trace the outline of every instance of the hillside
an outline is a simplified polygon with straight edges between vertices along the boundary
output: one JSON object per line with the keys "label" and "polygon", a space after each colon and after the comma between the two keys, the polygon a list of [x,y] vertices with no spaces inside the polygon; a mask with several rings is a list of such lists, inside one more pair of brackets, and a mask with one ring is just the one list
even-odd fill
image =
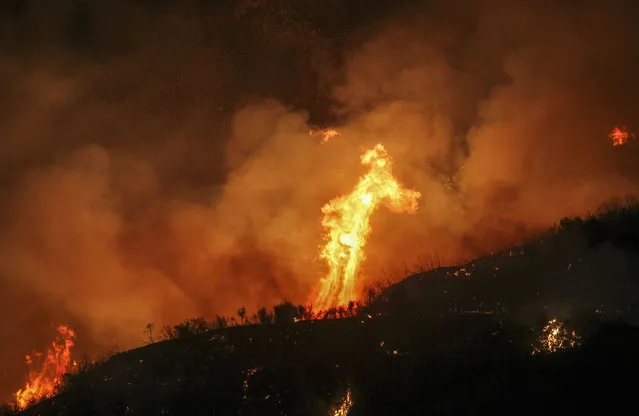
{"label": "hillside", "polygon": [[610,206],[584,220],[580,218],[564,219],[556,226],[524,245],[513,247],[469,262],[457,267],[439,268],[410,276],[385,291],[379,303],[392,310],[398,308],[413,308],[421,313],[430,312],[438,314],[444,311],[480,311],[506,314],[517,321],[532,323],[536,319],[557,316],[561,318],[582,317],[595,313],[605,319],[617,319],[632,320],[639,319],[638,301],[639,297],[639,260],[636,255],[639,245],[639,209],[632,203]]}
{"label": "hillside", "polygon": [[[87,366],[69,378],[61,394],[25,410],[23,415],[118,415],[123,414],[160,415],[198,414],[215,415],[370,415],[519,413],[523,414],[572,414],[591,409],[594,404],[605,405],[607,409],[630,404],[632,383],[625,382],[639,367],[634,357],[639,346],[639,329],[631,325],[636,321],[639,295],[639,209],[634,205],[619,205],[586,219],[565,219],[555,228],[527,244],[483,257],[458,267],[443,267],[414,275],[386,289],[377,299],[350,318],[247,325],[203,331],[120,353],[97,365]],[[530,355],[542,335],[542,327],[555,316],[579,334],[578,347]],[[350,398],[352,407],[348,413],[339,407]]]}

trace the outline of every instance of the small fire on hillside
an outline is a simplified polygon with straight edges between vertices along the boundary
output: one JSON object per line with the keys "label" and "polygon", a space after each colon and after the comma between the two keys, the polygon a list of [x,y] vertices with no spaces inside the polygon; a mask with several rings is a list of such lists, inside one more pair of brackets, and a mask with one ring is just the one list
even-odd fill
{"label": "small fire on hillside", "polygon": [[608,136],[611,141],[613,146],[620,146],[625,144],[631,139],[635,139],[635,133],[630,132],[626,127],[622,126],[620,127],[616,127],[612,129]]}
{"label": "small fire on hillside", "polygon": [[538,340],[538,345],[533,347],[532,356],[541,353],[553,353],[563,349],[574,348],[580,344],[580,338],[574,330],[570,331],[564,327],[564,323],[555,318],[554,318],[545,325]]}
{"label": "small fire on hillside", "polygon": [[[75,332],[67,326],[61,325],[57,327],[58,335],[52,345],[45,354],[41,353],[26,356],[26,361],[30,368],[29,376],[24,388],[18,390],[15,394],[15,404],[18,409],[24,409],[30,405],[55,395],[63,380],[63,376],[71,371],[76,366],[76,362],[71,360],[71,350],[74,346]],[[42,361],[38,368],[33,369],[36,365],[36,361]]]}
{"label": "small fire on hillside", "polygon": [[334,412],[331,416],[348,416],[348,415],[353,404],[350,388],[346,390],[346,394],[341,402],[339,406]]}
{"label": "small fire on hillside", "polygon": [[322,225],[326,233],[326,243],[321,250],[320,257],[327,262],[329,269],[328,275],[321,280],[319,293],[314,303],[320,310],[345,305],[357,299],[355,283],[361,264],[365,257],[364,247],[371,231],[370,218],[378,205],[383,204],[395,212],[415,213],[417,209],[417,201],[422,196],[419,192],[402,187],[392,173],[392,161],[383,145],[378,144],[361,156],[361,164],[370,170],[363,176],[350,194],[344,195],[330,201],[322,207],[323,218]]}

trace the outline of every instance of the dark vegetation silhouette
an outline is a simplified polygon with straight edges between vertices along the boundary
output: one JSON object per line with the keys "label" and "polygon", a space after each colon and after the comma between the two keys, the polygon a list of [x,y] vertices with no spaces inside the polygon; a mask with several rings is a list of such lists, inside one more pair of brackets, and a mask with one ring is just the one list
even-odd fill
{"label": "dark vegetation silhouette", "polygon": [[[150,323],[145,332],[148,345],[101,360],[83,362],[76,373],[67,376],[59,395],[28,408],[24,415],[83,414],[108,415],[128,414],[329,415],[350,391],[354,403],[349,415],[432,414],[572,414],[588,410],[596,403],[605,404],[608,412],[632,402],[633,383],[625,380],[639,369],[635,357],[639,342],[639,266],[639,204],[633,198],[609,202],[587,218],[564,218],[554,227],[525,244],[506,249],[455,267],[439,267],[438,259],[422,259],[416,273],[394,284],[385,279],[365,289],[363,301],[324,311],[314,311],[311,305],[297,305],[286,301],[269,309],[263,306],[252,315],[242,306],[234,317],[218,316],[209,321],[201,317],[163,328],[158,335]],[[580,335],[579,345],[570,349],[532,355],[545,324],[555,316]]]}

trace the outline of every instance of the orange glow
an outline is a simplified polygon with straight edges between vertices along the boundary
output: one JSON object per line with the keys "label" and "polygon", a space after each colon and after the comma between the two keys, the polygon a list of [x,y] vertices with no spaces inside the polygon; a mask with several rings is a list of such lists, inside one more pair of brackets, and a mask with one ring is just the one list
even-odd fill
{"label": "orange glow", "polygon": [[538,341],[538,345],[533,347],[532,355],[538,354],[542,352],[547,353],[553,353],[563,349],[574,348],[580,344],[580,338],[574,330],[570,331],[564,327],[563,323],[554,317],[544,327]]}
{"label": "orange glow", "polygon": [[340,405],[334,412],[332,416],[348,416],[353,404],[350,388],[346,390],[346,394],[342,401]]}
{"label": "orange glow", "polygon": [[328,129],[315,130],[311,130],[309,131],[309,135],[313,136],[320,135],[322,136],[321,141],[322,144],[324,144],[331,140],[333,138],[339,135],[338,131],[332,128],[326,128]]}
{"label": "orange glow", "polygon": [[[71,361],[71,350],[74,346],[75,332],[67,326],[61,324],[57,329],[58,335],[52,344],[52,348],[48,349],[45,357],[39,369],[35,370],[31,368],[28,380],[24,388],[19,390],[15,394],[16,406],[20,409],[24,409],[30,405],[55,395],[63,380],[63,376],[71,370],[77,363]],[[32,367],[34,363],[33,356],[27,354],[26,358],[27,364]],[[35,359],[44,355],[41,353],[35,353]]]}
{"label": "orange glow", "polygon": [[316,306],[321,309],[345,305],[356,300],[355,282],[362,262],[365,258],[364,247],[371,231],[370,217],[379,204],[384,204],[393,211],[413,213],[417,211],[417,201],[421,195],[419,192],[403,188],[392,174],[391,168],[392,162],[384,147],[380,144],[362,154],[361,163],[369,169],[350,194],[341,196],[330,201],[322,207],[323,218],[322,225],[326,233],[326,244],[322,247],[320,257],[326,261],[330,272],[320,281],[320,290],[315,302]]}
{"label": "orange glow", "polygon": [[632,139],[635,137],[634,133],[630,132],[627,128],[622,126],[623,127],[616,127],[607,135],[612,142],[612,146],[619,146],[623,145],[628,142],[628,140]]}

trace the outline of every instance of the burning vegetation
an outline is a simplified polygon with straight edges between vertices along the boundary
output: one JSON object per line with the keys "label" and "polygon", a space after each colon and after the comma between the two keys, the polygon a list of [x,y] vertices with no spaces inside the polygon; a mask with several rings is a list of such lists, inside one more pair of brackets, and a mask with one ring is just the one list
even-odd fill
{"label": "burning vegetation", "polygon": [[545,325],[538,340],[538,344],[533,347],[532,356],[541,353],[553,353],[565,349],[573,348],[580,345],[580,338],[574,330],[569,330],[565,328],[563,323],[556,318],[553,318]]}
{"label": "burning vegetation", "polygon": [[341,402],[339,406],[334,412],[331,416],[348,416],[349,412],[352,407],[353,403],[351,395],[351,391],[350,388],[348,388],[344,397]]}
{"label": "burning vegetation", "polygon": [[[500,398],[507,397],[515,405],[526,398],[518,395],[555,385],[544,381],[549,377],[565,377],[564,386],[575,384],[574,368],[586,368],[591,359],[608,360],[619,345],[633,354],[639,344],[639,334],[633,327],[620,335],[631,342],[612,342],[608,348],[607,335],[583,339],[557,318],[545,323],[530,355],[530,328],[515,317],[520,304],[530,313],[530,300],[572,278],[571,291],[561,287],[553,294],[579,294],[578,283],[590,278],[588,272],[600,277],[611,264],[605,261],[597,270],[588,245],[563,249],[560,243],[587,232],[618,244],[627,244],[626,226],[639,224],[639,206],[635,205],[586,219],[566,220],[552,233],[521,246],[480,258],[458,268],[442,267],[423,272],[394,286],[419,295],[415,302],[392,294],[388,286],[364,305],[353,302],[324,314],[287,302],[249,316],[244,308],[237,309],[238,320],[218,316],[214,323],[195,318],[164,332],[167,342],[113,356],[109,365],[95,366],[79,378],[77,371],[65,385],[65,393],[59,400],[42,402],[31,414],[59,414],[55,411],[66,405],[73,414],[122,415],[120,405],[151,414],[199,414],[205,409],[213,414],[247,414],[273,415],[289,413],[332,415],[367,414],[396,414],[399,400],[430,410],[455,409],[446,414],[462,414],[468,409],[487,411]],[[585,382],[586,374],[578,380],[585,386],[602,379],[598,373]],[[573,266],[567,273],[565,256],[575,257]],[[505,302],[506,310],[497,311],[495,302]],[[564,349],[567,356],[548,356]],[[512,379],[523,380],[526,386],[514,385]],[[150,344],[153,340],[152,327],[148,326]],[[450,308],[460,301],[464,307]],[[536,308],[546,309],[541,301]]]}
{"label": "burning vegetation", "polygon": [[620,127],[616,127],[612,129],[608,135],[609,140],[610,139],[613,146],[621,146],[627,143],[631,139],[635,139],[635,134],[627,129],[624,125]]}
{"label": "burning vegetation", "polygon": [[[75,332],[69,326],[61,325],[57,327],[58,336],[46,353],[37,353],[25,356],[27,363],[30,367],[29,376],[24,388],[18,390],[15,394],[15,404],[18,409],[24,409],[30,405],[55,395],[62,384],[64,375],[72,371],[76,364],[71,358],[71,350],[74,346]],[[37,362],[41,362],[38,366]]]}
{"label": "burning vegetation", "polygon": [[328,264],[329,272],[321,281],[315,305],[321,309],[342,306],[356,299],[356,282],[361,264],[365,257],[364,247],[371,231],[370,220],[372,214],[381,203],[395,212],[415,213],[417,209],[417,202],[421,195],[419,192],[402,187],[392,173],[392,161],[383,145],[379,144],[361,155],[361,164],[370,170],[361,178],[351,193],[332,200],[322,207],[322,225],[326,232],[326,242],[319,255]]}
{"label": "burning vegetation", "polygon": [[[215,362],[225,365],[250,351],[257,357],[279,334],[295,353],[300,331],[308,330],[308,348],[293,359],[276,346],[277,365],[297,367],[322,341],[326,355],[349,351],[348,358],[322,361],[321,371],[360,360],[354,389],[358,406],[382,397],[376,385],[402,368],[382,366],[388,357],[406,361],[441,339],[432,335],[417,349],[386,340],[367,356],[363,333],[396,313],[399,338],[420,333],[418,325],[452,314],[461,321],[476,323],[506,317],[501,301],[513,309],[567,293],[589,299],[603,297],[593,286],[571,291],[592,276],[622,276],[607,265],[635,266],[631,261],[604,261],[625,256],[623,245],[638,247],[625,221],[588,221],[574,225],[580,233],[508,257],[499,267],[470,263],[437,271],[394,292],[391,301],[359,303],[363,265],[368,257],[371,270],[392,269],[425,252],[443,257],[448,266],[511,243],[521,244],[562,216],[592,210],[602,199],[639,190],[634,158],[635,73],[624,57],[635,57],[636,6],[602,2],[564,6],[549,2],[535,8],[520,2],[469,2],[468,7],[447,6],[445,2],[391,2],[337,1],[328,8],[313,2],[243,0],[236,2],[195,2],[181,11],[169,2],[149,2],[113,9],[77,1],[42,12],[36,7],[11,7],[3,21],[2,41],[7,52],[0,135],[9,141],[2,148],[4,219],[1,235],[5,292],[38,296],[45,316],[64,304],[64,315],[82,322],[97,349],[115,343],[124,348],[138,346],[138,328],[150,321],[177,322],[187,316],[225,314],[244,304],[256,315],[218,316],[214,325],[197,318],[164,330],[166,339],[203,337],[210,331],[250,334],[242,346]],[[14,395],[19,408],[56,393],[64,373],[72,370],[73,330],[62,325],[50,351],[26,357],[31,369],[26,385]],[[578,346],[580,338],[556,319],[545,326],[533,354]],[[236,368],[251,369],[235,384],[245,397],[272,373],[268,365],[244,362]],[[332,183],[358,178],[344,174],[360,145],[365,171],[350,193],[334,192]],[[371,240],[371,217],[379,207],[416,215],[404,223],[401,215],[376,229],[380,241]],[[8,296],[6,321],[32,330],[31,312],[10,303],[25,296]],[[393,174],[389,155],[384,143],[428,202],[416,212],[421,193],[404,187]],[[538,266],[564,246],[575,250],[559,259],[561,281]],[[609,270],[594,272],[595,255],[581,248],[584,234],[598,255]],[[389,377],[388,390],[403,393],[422,383],[399,383]],[[207,393],[225,389],[230,371],[220,371],[222,382],[207,384]],[[318,247],[325,269],[320,276],[310,269]],[[337,122],[350,138],[341,142],[337,129],[308,129]],[[283,299],[312,303],[316,309],[289,303],[265,309]],[[347,328],[315,337],[310,328]],[[619,245],[606,236],[619,224]],[[7,381],[6,398],[17,388],[16,380]],[[536,266],[536,276],[527,283],[522,276]],[[281,393],[306,385],[295,380]],[[349,389],[340,414],[352,404]],[[529,360],[530,339],[526,338],[522,349]],[[180,359],[202,366],[190,353]],[[69,16],[80,16],[81,25],[69,24]],[[355,333],[352,351],[343,345]],[[167,380],[169,371],[147,380]],[[628,124],[608,132],[619,119]],[[324,240],[318,239],[320,214]],[[24,333],[10,339],[29,341]],[[610,309],[623,310],[632,300]],[[634,280],[619,282],[634,289]],[[192,391],[207,383],[192,383]],[[156,341],[149,325],[149,342]]]}

